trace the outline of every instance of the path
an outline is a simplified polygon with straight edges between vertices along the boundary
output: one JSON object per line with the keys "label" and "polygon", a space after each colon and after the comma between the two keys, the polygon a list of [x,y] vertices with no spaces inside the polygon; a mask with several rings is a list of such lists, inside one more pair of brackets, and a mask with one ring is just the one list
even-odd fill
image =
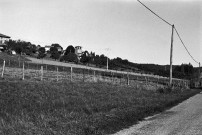
{"label": "path", "polygon": [[113,135],[202,135],[202,93],[199,93],[193,97],[174,107],[162,113],[152,117],[148,118],[136,125],[135,125],[128,129],[123,130]]}

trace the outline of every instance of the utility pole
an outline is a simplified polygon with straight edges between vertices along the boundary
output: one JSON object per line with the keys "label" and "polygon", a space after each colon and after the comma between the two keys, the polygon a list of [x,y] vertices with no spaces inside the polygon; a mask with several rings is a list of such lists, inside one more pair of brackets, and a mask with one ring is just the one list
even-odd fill
{"label": "utility pole", "polygon": [[172,29],[171,42],[170,55],[170,75],[169,82],[169,86],[172,87],[172,69],[173,55],[173,36],[174,28],[174,24],[172,25]]}
{"label": "utility pole", "polygon": [[200,65],[200,61],[199,63],[199,81],[201,76]]}
{"label": "utility pole", "polygon": [[107,71],[108,69],[108,56],[107,58]]}
{"label": "utility pole", "polygon": [[[108,66],[109,60],[108,62],[108,57],[106,55],[107,59],[107,69],[108,71]],[[105,50],[107,53],[110,49],[111,48],[106,48]]]}

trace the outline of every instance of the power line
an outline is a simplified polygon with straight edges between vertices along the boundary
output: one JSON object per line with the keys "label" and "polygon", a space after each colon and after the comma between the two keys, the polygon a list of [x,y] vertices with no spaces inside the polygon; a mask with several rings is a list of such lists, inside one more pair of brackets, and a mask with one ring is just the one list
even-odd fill
{"label": "power line", "polygon": [[[173,27],[169,22],[164,19],[154,12],[144,4],[138,0],[136,0],[146,8],[160,19],[169,25]],[[190,53],[182,40],[176,28],[174,26],[175,32],[176,30],[177,36],[178,36],[180,40],[187,52],[194,61],[199,64],[200,63],[196,61]]]}
{"label": "power line", "polygon": [[172,26],[172,24],[171,24],[167,21],[154,12],[149,8],[141,2],[138,0],[137,1],[141,4],[151,12],[163,21],[169,25]]}
{"label": "power line", "polygon": [[196,61],[190,53],[182,40],[176,28],[174,27],[175,30],[180,40],[187,52],[194,61],[199,64],[200,63]]}

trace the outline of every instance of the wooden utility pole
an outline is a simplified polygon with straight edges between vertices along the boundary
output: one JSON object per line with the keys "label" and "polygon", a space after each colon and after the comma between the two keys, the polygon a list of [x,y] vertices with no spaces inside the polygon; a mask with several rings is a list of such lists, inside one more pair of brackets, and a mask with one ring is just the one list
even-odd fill
{"label": "wooden utility pole", "polygon": [[108,69],[108,56],[107,58],[107,71]]}
{"label": "wooden utility pole", "polygon": [[170,55],[170,72],[169,85],[171,88],[172,84],[172,69],[173,55],[173,36],[174,28],[174,24],[172,25],[172,29],[171,42]]}
{"label": "wooden utility pole", "polygon": [[199,80],[201,76],[200,65],[200,61],[199,63]]}

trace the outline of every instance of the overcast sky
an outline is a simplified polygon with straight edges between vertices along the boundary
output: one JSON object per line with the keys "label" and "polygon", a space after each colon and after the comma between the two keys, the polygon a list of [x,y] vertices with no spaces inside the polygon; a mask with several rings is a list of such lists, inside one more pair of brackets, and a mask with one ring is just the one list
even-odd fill
{"label": "overcast sky", "polygon": [[[10,36],[13,39],[21,39],[41,46],[50,45],[53,43],[59,43],[64,49],[69,45],[77,46],[78,45],[83,47],[83,50],[93,51],[97,54],[104,54],[112,58],[120,57],[136,63],[169,64],[171,37],[171,27],[155,16],[139,3],[135,0],[0,0],[0,33]],[[185,44],[190,52],[196,60],[202,62],[202,49],[200,37],[202,36],[200,25],[202,12],[199,10],[202,2],[189,0],[170,0],[166,1],[154,0],[142,0],[142,2],[170,23],[175,25]],[[174,45],[173,64],[191,63],[195,66],[198,66],[189,56],[175,33],[174,34]],[[105,50],[109,47],[109,51]]]}

